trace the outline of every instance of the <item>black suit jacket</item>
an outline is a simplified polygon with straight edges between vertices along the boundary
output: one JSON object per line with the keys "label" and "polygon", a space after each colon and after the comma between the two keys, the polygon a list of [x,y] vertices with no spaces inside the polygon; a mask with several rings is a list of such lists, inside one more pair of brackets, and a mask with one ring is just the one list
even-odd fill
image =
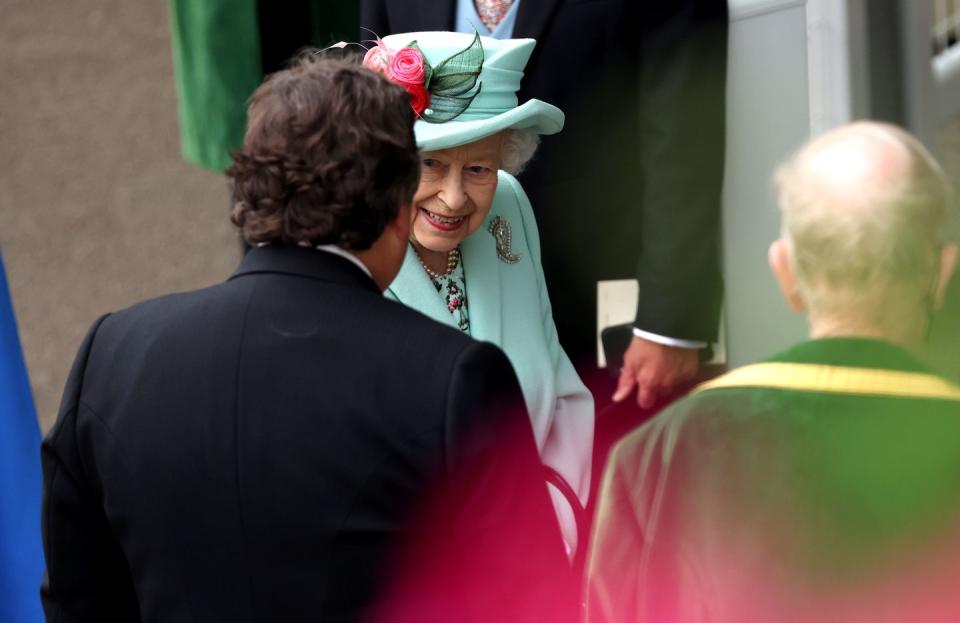
{"label": "black suit jacket", "polygon": [[[694,340],[716,340],[722,290],[719,249],[721,192],[724,144],[727,0],[520,0],[513,36],[535,38],[538,42],[525,73],[518,99],[538,98],[558,106],[568,115],[564,132],[544,138],[540,151],[520,178],[531,199],[541,231],[543,262],[561,342],[575,359],[595,352],[596,280],[637,277],[641,294],[635,325],[657,334]],[[455,4],[452,0],[362,0],[361,25],[382,36],[398,32],[453,29]]]}
{"label": "black suit jacket", "polygon": [[[517,382],[507,358],[492,345],[479,343],[383,297],[371,279],[346,259],[310,249],[265,248],[251,250],[229,282],[202,290],[152,300],[100,319],[85,338],[68,381],[58,421],[43,442],[44,494],[43,522],[47,575],[41,594],[49,621],[178,622],[417,620],[417,613],[433,612],[438,620],[488,619],[477,599],[505,606],[505,616],[538,621],[540,605],[525,598],[524,591],[547,604],[558,602],[549,577],[530,574],[530,565],[554,570],[567,568],[545,486]],[[398,616],[377,616],[387,598]],[[442,578],[457,578],[458,586],[443,585]],[[515,560],[517,548],[531,558]]]}

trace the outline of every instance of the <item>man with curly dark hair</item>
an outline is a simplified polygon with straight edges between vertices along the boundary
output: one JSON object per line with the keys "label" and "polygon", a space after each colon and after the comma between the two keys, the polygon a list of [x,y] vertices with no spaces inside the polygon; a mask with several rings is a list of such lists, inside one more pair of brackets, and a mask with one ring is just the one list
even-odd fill
{"label": "man with curly dark hair", "polygon": [[[235,205],[231,216],[246,242],[253,246],[268,244],[333,245],[358,253],[369,250],[378,240],[387,224],[395,221],[403,206],[408,206],[419,181],[419,160],[412,131],[412,113],[404,90],[384,89],[383,80],[375,79],[350,61],[321,58],[308,54],[290,69],[274,74],[252,94],[244,146],[234,155],[234,163],[226,172],[234,183]],[[408,218],[397,221],[397,226],[406,227]]]}
{"label": "man with curly dark hair", "polygon": [[44,441],[44,541],[48,575],[41,590],[48,621],[265,621],[334,620],[558,621],[576,615],[561,599],[572,594],[564,553],[516,378],[504,353],[385,298],[381,292],[400,270],[410,235],[410,203],[420,175],[411,108],[405,89],[350,61],[313,57],[269,78],[252,96],[245,142],[230,170],[237,200],[231,216],[252,248],[229,281],[202,290],[150,300],[98,319],[80,347],[56,424]]}

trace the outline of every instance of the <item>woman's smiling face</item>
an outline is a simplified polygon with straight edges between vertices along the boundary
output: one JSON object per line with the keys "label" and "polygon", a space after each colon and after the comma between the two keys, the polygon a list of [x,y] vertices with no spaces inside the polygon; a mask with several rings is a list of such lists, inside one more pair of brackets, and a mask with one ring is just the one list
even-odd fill
{"label": "woman's smiling face", "polygon": [[469,144],[437,151],[421,152],[421,172],[419,186],[413,198],[413,213],[412,236],[419,245],[433,252],[447,252],[459,245],[462,240],[474,232],[484,223],[492,205],[497,186],[497,173],[501,163],[502,134],[497,134]]}

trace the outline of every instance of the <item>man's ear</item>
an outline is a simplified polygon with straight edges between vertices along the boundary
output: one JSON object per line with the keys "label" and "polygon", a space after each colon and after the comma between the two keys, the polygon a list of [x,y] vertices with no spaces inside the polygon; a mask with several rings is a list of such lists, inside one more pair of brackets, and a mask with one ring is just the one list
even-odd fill
{"label": "man's ear", "polygon": [[796,279],[791,260],[791,253],[790,246],[787,240],[781,237],[774,241],[769,247],[768,256],[769,265],[780,286],[783,297],[791,309],[798,312],[805,311],[806,306],[797,289]]}
{"label": "man's ear", "polygon": [[933,306],[935,311],[940,309],[943,304],[948,285],[956,267],[959,253],[957,245],[953,243],[945,243],[941,250],[939,269],[937,280],[934,291]]}
{"label": "man's ear", "polygon": [[409,241],[411,235],[412,219],[412,203],[407,203],[402,205],[399,209],[397,217],[387,225],[388,229],[405,244]]}

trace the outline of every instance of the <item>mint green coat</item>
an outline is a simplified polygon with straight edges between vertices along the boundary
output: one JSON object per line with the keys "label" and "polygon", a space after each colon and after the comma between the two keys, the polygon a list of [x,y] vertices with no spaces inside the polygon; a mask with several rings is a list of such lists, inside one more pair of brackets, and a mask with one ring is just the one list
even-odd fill
{"label": "mint green coat", "polygon": [[[595,414],[593,400],[558,341],[540,258],[540,244],[537,226],[529,200],[518,181],[511,175],[502,171],[498,175],[498,187],[487,222],[461,243],[471,337],[497,345],[507,354],[518,376],[543,462],[558,470],[585,503],[588,497]],[[412,248],[408,248],[400,273],[386,291],[386,295],[420,311],[431,318],[456,328],[455,321],[425,272]],[[512,252],[521,257],[517,263],[511,264],[498,259],[495,240],[487,227],[496,216],[505,217],[512,229]],[[558,503],[554,498],[566,542],[571,546],[576,542],[571,515],[567,506]]]}

